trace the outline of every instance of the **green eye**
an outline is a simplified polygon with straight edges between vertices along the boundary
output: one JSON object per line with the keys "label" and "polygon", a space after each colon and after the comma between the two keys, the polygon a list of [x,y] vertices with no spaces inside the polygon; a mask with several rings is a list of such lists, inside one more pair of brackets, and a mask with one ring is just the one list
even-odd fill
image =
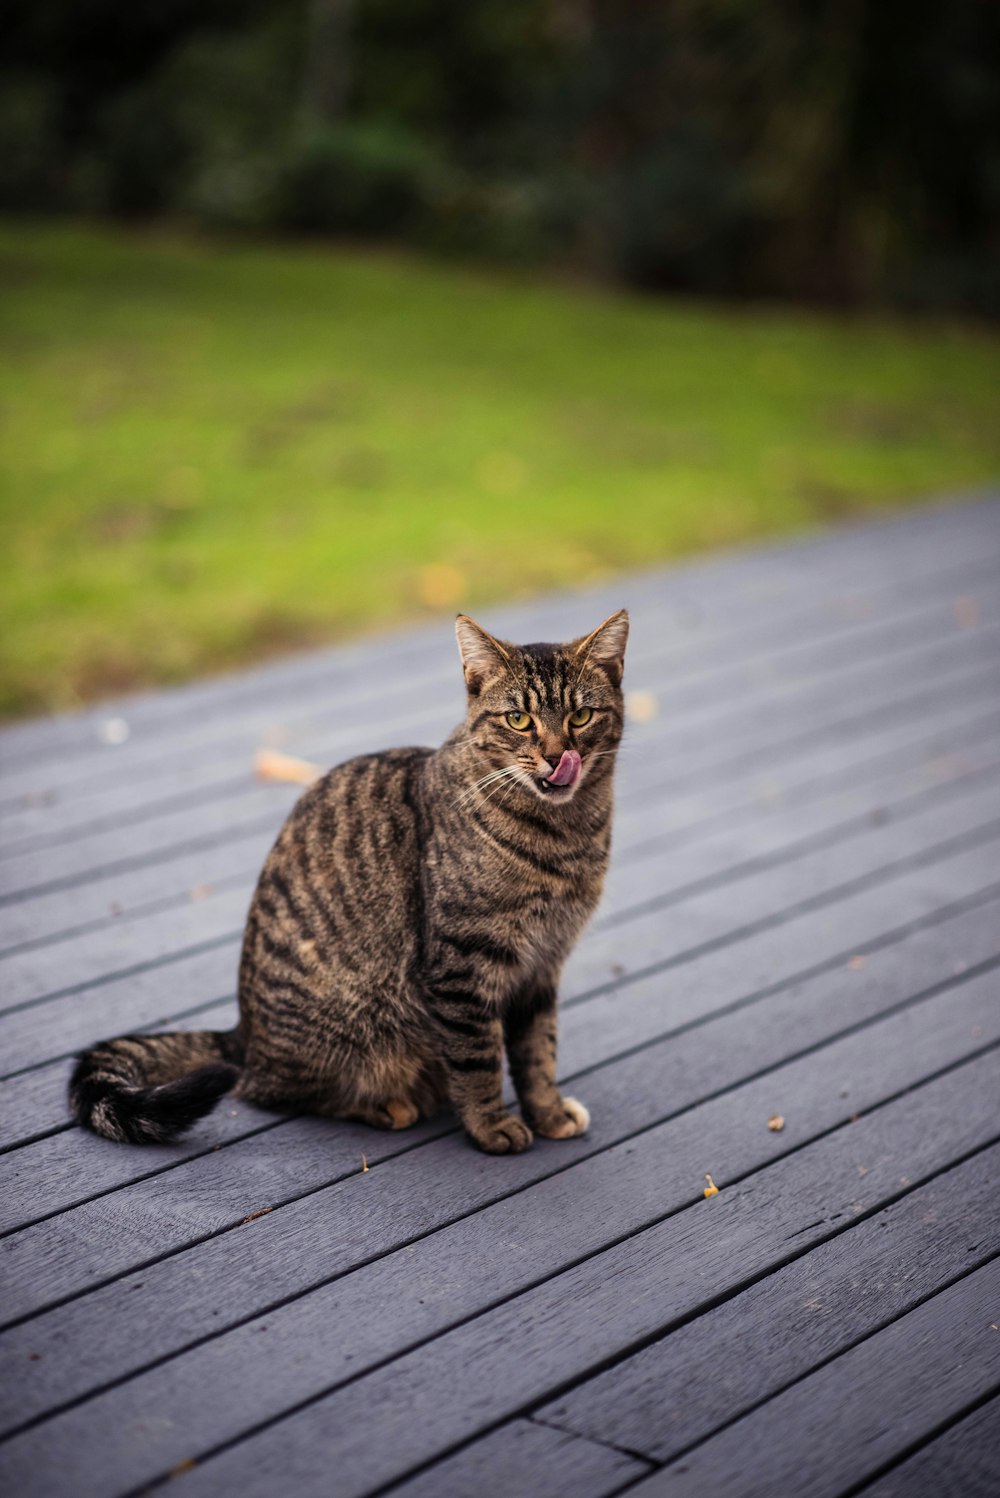
{"label": "green eye", "polygon": [[511,728],[521,732],[527,731],[531,725],[532,721],[530,715],[522,711],[512,711],[505,714],[507,722]]}
{"label": "green eye", "polygon": [[593,715],[593,710],[589,707],[583,707],[569,715],[568,721],[571,727],[577,728],[585,726],[591,719]]}

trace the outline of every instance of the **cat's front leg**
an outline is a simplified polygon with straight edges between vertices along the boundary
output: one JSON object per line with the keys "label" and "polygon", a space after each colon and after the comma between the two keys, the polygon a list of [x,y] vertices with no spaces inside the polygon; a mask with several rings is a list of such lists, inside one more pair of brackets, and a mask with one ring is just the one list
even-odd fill
{"label": "cat's front leg", "polygon": [[543,983],[527,988],[510,1003],[504,1014],[504,1034],[512,1079],[525,1117],[536,1132],[548,1138],[563,1139],[584,1133],[590,1125],[587,1109],[575,1099],[563,1096],[556,1085],[557,997],[555,984]]}
{"label": "cat's front leg", "polygon": [[500,1020],[486,1013],[471,995],[460,1006],[453,995],[433,1006],[442,1041],[441,1054],[451,1103],[469,1136],[484,1151],[495,1154],[524,1152],[530,1145],[533,1137],[529,1127],[505,1109],[502,1094],[502,1056],[503,1036]]}

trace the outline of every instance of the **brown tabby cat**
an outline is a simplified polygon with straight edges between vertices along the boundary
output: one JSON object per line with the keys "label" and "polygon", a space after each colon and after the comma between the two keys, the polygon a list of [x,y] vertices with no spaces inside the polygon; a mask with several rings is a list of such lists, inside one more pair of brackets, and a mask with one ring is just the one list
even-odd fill
{"label": "brown tabby cat", "polygon": [[[565,645],[515,645],[495,639],[466,615],[456,626],[468,693],[467,719],[439,749],[397,749],[353,759],[327,773],[299,799],[265,864],[249,912],[239,973],[240,1022],[236,1031],[127,1036],[103,1043],[81,1056],[70,1083],[70,1102],[79,1121],[112,1140],[165,1142],[206,1113],[228,1089],[262,1107],[361,1119],[380,1128],[404,1128],[448,1101],[477,1145],[490,1153],[521,1152],[536,1133],[563,1139],[587,1130],[587,1110],[555,1085],[557,986],[561,968],[600,896],[609,856],[613,768],[623,726],[622,675],[629,620],[622,610],[589,635]],[[502,1104],[503,1045],[525,1121],[511,1115]]]}

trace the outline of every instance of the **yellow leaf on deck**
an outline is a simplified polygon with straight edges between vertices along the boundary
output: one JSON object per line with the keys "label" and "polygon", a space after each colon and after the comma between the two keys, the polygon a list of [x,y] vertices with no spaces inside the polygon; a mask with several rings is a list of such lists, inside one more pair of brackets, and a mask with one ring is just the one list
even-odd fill
{"label": "yellow leaf on deck", "polygon": [[646,690],[635,690],[626,693],[626,711],[629,718],[636,722],[649,722],[657,716],[658,710],[658,703],[656,697],[650,692]]}
{"label": "yellow leaf on deck", "polygon": [[710,1198],[720,1193],[719,1189],[715,1184],[711,1175],[706,1173],[705,1179],[708,1183],[703,1192],[705,1198]]}
{"label": "yellow leaf on deck", "polygon": [[254,771],[257,777],[261,779],[310,785],[323,773],[321,767],[307,761],[269,749],[260,749],[254,757]]}

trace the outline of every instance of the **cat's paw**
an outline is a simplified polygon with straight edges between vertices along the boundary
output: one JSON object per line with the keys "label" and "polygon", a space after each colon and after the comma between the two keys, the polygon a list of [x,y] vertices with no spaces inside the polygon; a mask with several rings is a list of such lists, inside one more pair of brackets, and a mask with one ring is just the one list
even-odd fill
{"label": "cat's paw", "polygon": [[492,1154],[521,1153],[529,1148],[533,1140],[532,1130],[519,1119],[508,1114],[496,1123],[469,1133],[480,1149]]}
{"label": "cat's paw", "polygon": [[585,1133],[590,1126],[590,1116],[587,1109],[576,1100],[570,1097],[563,1097],[557,1105],[533,1116],[532,1122],[537,1132],[544,1137],[555,1139],[566,1139]]}

